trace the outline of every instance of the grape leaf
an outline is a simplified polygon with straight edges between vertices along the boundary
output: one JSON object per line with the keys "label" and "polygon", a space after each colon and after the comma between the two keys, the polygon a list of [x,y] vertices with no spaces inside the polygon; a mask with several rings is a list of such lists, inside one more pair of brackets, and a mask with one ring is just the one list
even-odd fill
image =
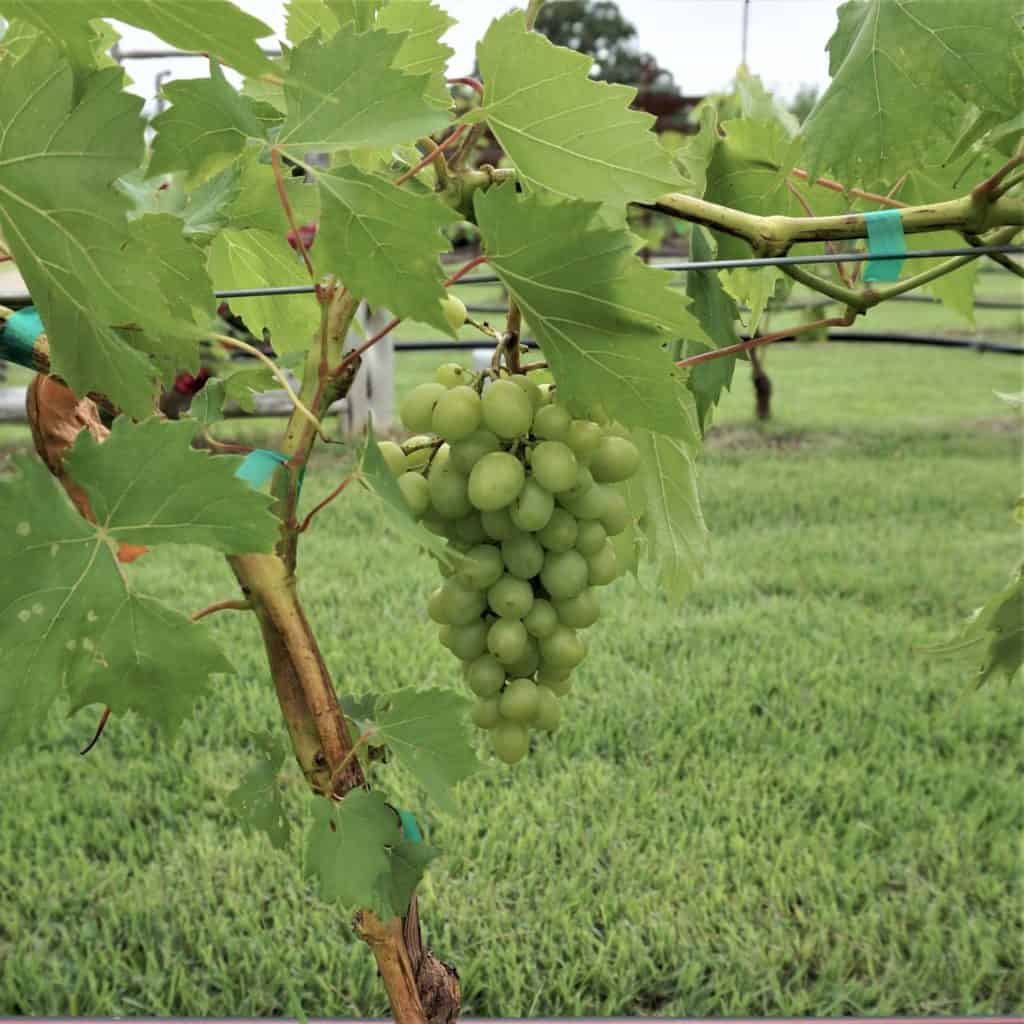
{"label": "grape leaf", "polygon": [[495,20],[476,50],[485,86],[484,103],[469,119],[486,120],[508,157],[514,162],[524,185],[560,195],[621,206],[632,201],[648,202],[667,192],[682,189],[685,185],[669,154],[659,144],[652,128],[654,116],[627,109],[637,93],[629,86],[596,82],[588,76],[593,63],[591,56],[553,45],[541,34],[526,30],[524,11],[519,10]]}
{"label": "grape leaf", "polygon": [[284,744],[276,737],[267,735],[257,741],[261,752],[260,762],[246,774],[240,785],[227,797],[227,804],[240,818],[246,831],[264,831],[275,848],[283,849],[287,846],[291,833],[291,821],[286,812],[278,779],[286,754]]}
{"label": "grape leaf", "polygon": [[851,0],[840,7],[838,27],[828,44],[832,81],[804,124],[809,170],[814,177],[826,168],[852,183],[880,188],[920,162],[920,155],[950,141],[969,102],[984,110],[1003,111],[1008,118],[1020,112],[1021,88],[1017,53],[1022,41],[1019,0]]}
{"label": "grape leaf", "polygon": [[76,63],[82,66],[91,66],[95,59],[91,19],[114,18],[153,33],[172,46],[185,50],[206,53],[246,74],[259,75],[274,72],[274,67],[260,49],[256,40],[274,35],[269,27],[226,0],[79,0],[72,3],[60,3],[53,0],[0,0],[0,14],[22,18],[61,44]]}
{"label": "grape leaf", "polygon": [[176,170],[187,170],[192,181],[197,182],[229,167],[251,139],[263,139],[263,127],[253,112],[251,102],[237,92],[228,82],[218,64],[210,60],[210,78],[181,80],[168,83],[162,90],[172,105],[153,120],[152,127],[157,131],[148,173],[154,175]]}
{"label": "grape leaf", "polygon": [[405,689],[388,695],[386,710],[377,713],[374,720],[375,739],[386,744],[401,764],[407,769],[442,808],[454,812],[455,805],[450,795],[451,788],[475,772],[479,764],[468,738],[465,724],[468,701],[456,693],[437,689],[424,691]]}
{"label": "grape leaf", "polygon": [[313,819],[308,836],[305,861],[306,874],[317,878],[320,898],[328,902],[337,902],[349,908],[367,907],[384,920],[406,914],[413,892],[426,866],[440,852],[424,844],[413,844],[401,838],[399,819],[378,791],[354,790],[339,805],[319,797],[313,797]]}
{"label": "grape leaf", "polygon": [[440,42],[440,37],[456,23],[444,10],[427,0],[406,0],[402,3],[391,3],[384,7],[376,22],[376,28],[395,33],[408,32],[391,65],[411,75],[428,75],[425,94],[429,103],[447,109],[453,104],[445,82],[445,72],[449,60],[454,53],[452,48]]}
{"label": "grape leaf", "polygon": [[227,395],[224,381],[214,378],[206,381],[203,387],[194,397],[189,408],[189,415],[200,424],[207,427],[223,420],[223,408]]}
{"label": "grape leaf", "polygon": [[300,43],[315,32],[319,30],[323,38],[327,38],[335,34],[339,27],[338,20],[322,0],[288,0],[286,19],[286,37],[293,46]]}
{"label": "grape leaf", "polygon": [[315,35],[306,39],[291,52],[289,63],[290,78],[285,84],[288,114],[275,143],[300,160],[310,151],[328,152],[365,147],[381,147],[409,141],[442,129],[449,122],[445,113],[429,105],[423,98],[428,76],[408,75],[391,67],[403,41],[401,37],[381,30],[355,34],[349,26],[324,43]]}
{"label": "grape leaf", "polygon": [[362,32],[372,27],[376,16],[385,0],[324,0],[341,27],[351,23],[355,26],[355,31]]}
{"label": "grape leaf", "polygon": [[[290,226],[282,206],[272,165],[255,150],[251,150],[238,160],[236,166],[239,176],[239,193],[237,199],[227,210],[228,226],[237,229],[258,229],[276,235],[283,240],[288,234]],[[285,188],[296,222],[301,224],[316,220],[319,215],[319,195],[317,187],[298,177],[287,174],[283,179]],[[296,264],[300,260],[296,254]]]}
{"label": "grape leaf", "polygon": [[679,437],[687,431],[678,402],[678,373],[662,345],[674,336],[708,341],[698,322],[685,309],[686,298],[669,287],[670,273],[647,267],[634,257],[634,241],[627,231],[596,224],[599,204],[574,201],[553,203],[537,195],[518,197],[511,187],[499,187],[476,195],[476,211],[489,262],[523,312],[558,382],[559,394],[574,411],[583,414],[601,404],[610,416],[629,426],[646,427]]}
{"label": "grape leaf", "polygon": [[[111,188],[113,182],[139,165],[142,155],[141,101],[120,91],[121,71],[109,68],[86,77],[77,102],[72,99],[74,85],[71,67],[43,41],[19,61],[0,63],[0,228],[46,326],[54,370],[79,394],[94,390],[105,394],[126,411],[142,419],[152,411],[158,370],[141,350],[174,357],[181,369],[197,369],[200,331],[188,310],[173,308],[166,288],[169,266],[150,264],[148,254],[164,230],[147,218],[128,223],[129,198]],[[198,269],[191,252],[176,248],[176,257],[187,257],[186,275],[193,283]],[[137,257],[127,260],[126,251],[136,249]]]}
{"label": "grape leaf", "polygon": [[419,196],[395,187],[394,182],[363,172],[352,165],[318,175],[322,214],[316,248],[317,263],[338,274],[351,290],[367,299],[372,306],[388,308],[396,316],[426,322],[450,337],[455,337],[440,304],[445,296],[444,277],[437,256],[451,247],[443,232],[460,218],[434,196]]}
{"label": "grape leaf", "polygon": [[207,244],[218,231],[227,224],[226,210],[239,198],[239,171],[233,166],[212,177],[191,191],[185,190],[182,174],[147,176],[141,169],[120,177],[113,186],[130,199],[134,207],[127,212],[129,221],[153,213],[167,213],[182,219],[181,233],[201,246]]}

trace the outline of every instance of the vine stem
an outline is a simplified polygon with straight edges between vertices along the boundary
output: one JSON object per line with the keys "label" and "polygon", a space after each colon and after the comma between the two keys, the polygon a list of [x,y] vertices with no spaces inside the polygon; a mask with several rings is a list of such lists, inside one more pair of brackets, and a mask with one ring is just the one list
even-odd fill
{"label": "vine stem", "polygon": [[298,530],[299,533],[304,533],[308,528],[314,516],[339,496],[355,478],[354,474],[349,474],[327,497],[314,507],[311,511],[304,519]]}
{"label": "vine stem", "polygon": [[791,176],[818,186],[823,187],[832,191],[850,195],[893,208],[903,208],[908,205],[892,197],[870,192],[855,188],[850,188],[839,182],[827,178],[819,177],[812,179],[807,171],[799,168],[795,168],[790,171]]}
{"label": "vine stem", "polygon": [[535,25],[536,20],[540,10],[545,0],[529,0],[525,20],[527,30],[533,30]]}
{"label": "vine stem", "polygon": [[[816,216],[808,201],[790,181],[786,181],[787,187],[810,218]],[[847,273],[845,266],[841,263],[836,263],[836,270],[841,281],[846,287],[851,287],[853,283]],[[832,242],[828,241],[824,244],[827,252],[833,255],[839,255],[838,250]]]}
{"label": "vine stem", "polygon": [[190,620],[194,623],[208,616],[224,610],[250,610],[252,606],[248,601],[233,599],[217,602],[195,612],[190,616]]}
{"label": "vine stem", "polygon": [[458,84],[465,85],[473,89],[478,95],[482,97],[484,93],[483,85],[475,78],[471,77],[456,77],[445,80],[449,85]]}
{"label": "vine stem", "polygon": [[278,194],[283,209],[299,251],[311,280],[315,280],[316,275],[305,244],[294,216],[294,212],[286,189],[280,159],[280,152],[276,146],[270,148],[271,162]]}
{"label": "vine stem", "polygon": [[461,137],[467,126],[464,124],[459,126],[444,140],[418,162],[402,174],[395,182],[395,186],[400,186],[413,177],[438,157],[444,150],[449,148]]}
{"label": "vine stem", "polygon": [[15,311],[5,306],[0,305],[0,314],[4,319],[8,319],[13,316]]}

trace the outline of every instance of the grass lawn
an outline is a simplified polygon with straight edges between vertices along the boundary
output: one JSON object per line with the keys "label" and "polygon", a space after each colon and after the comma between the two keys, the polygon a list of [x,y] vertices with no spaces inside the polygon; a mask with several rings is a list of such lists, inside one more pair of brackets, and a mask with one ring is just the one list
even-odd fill
{"label": "grass lawn", "polygon": [[[969,690],[969,663],[931,659],[922,652],[1003,582],[1022,548],[1008,511],[1021,487],[1021,430],[993,391],[1020,391],[1022,361],[1013,357],[909,348],[789,345],[770,352],[777,419],[767,428],[754,427],[748,373],[741,367],[702,465],[702,490],[715,544],[705,583],[681,606],[626,579],[610,587],[560,731],[513,771],[489,761],[459,792],[461,814],[441,816],[403,779],[393,791],[399,804],[416,809],[429,840],[447,851],[423,884],[421,909],[430,946],[460,970],[468,1016],[595,1015],[782,1016],[1011,1014],[1024,1003],[1021,972],[1022,681]],[[317,902],[300,876],[301,838],[286,855],[238,830],[224,799],[256,758],[254,738],[281,725],[252,622],[230,612],[210,621],[236,665],[172,744],[134,715],[113,720],[98,747],[84,759],[75,752],[92,734],[98,708],[54,720],[32,746],[0,761],[0,1015],[337,1016],[386,1014],[369,952],[352,938],[347,914]],[[382,535],[368,505],[347,491],[310,534],[299,565],[303,591],[340,690],[355,693],[414,685],[459,686],[454,661],[437,643],[423,603],[436,575],[431,562]],[[232,594],[224,563],[201,549],[165,547],[133,566],[143,586],[186,611]],[[305,487],[310,506],[340,478],[341,464],[325,458]],[[399,357],[399,384],[405,387],[440,359],[424,354]],[[300,825],[307,804],[296,771],[288,768],[288,798]]]}

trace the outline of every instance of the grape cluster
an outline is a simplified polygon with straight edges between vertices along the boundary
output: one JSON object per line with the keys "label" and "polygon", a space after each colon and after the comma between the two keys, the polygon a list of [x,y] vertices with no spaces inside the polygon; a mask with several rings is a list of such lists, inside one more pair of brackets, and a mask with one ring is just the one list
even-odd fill
{"label": "grape cluster", "polygon": [[554,385],[537,383],[528,375],[487,372],[478,377],[455,363],[439,367],[435,380],[412,388],[400,405],[400,418],[415,435],[402,447],[387,441],[380,446],[411,511],[462,555],[454,568],[442,562],[443,583],[428,597],[427,613],[440,627],[440,642],[463,662],[466,680],[476,699],[470,715],[477,726],[489,732],[496,755],[511,765],[527,753],[530,728],[553,731],[561,717],[560,699],[570,691],[570,675],[587,653],[580,631],[596,623],[600,609],[595,588],[612,582],[622,570],[612,539],[632,523],[632,514],[620,487],[637,469],[641,456],[621,426],[576,418],[558,400]]}

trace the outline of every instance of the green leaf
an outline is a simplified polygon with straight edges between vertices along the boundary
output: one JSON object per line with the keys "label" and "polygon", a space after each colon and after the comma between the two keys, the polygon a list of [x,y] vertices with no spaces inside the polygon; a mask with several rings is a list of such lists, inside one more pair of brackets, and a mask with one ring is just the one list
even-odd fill
{"label": "green leaf", "polygon": [[[75,707],[98,700],[118,711],[134,708],[172,731],[206,686],[208,675],[230,668],[203,628],[135,590],[116,559],[120,544],[199,543],[230,553],[272,550],[277,538],[277,522],[269,513],[270,500],[233,477],[239,458],[214,456],[190,448],[195,423],[151,420],[136,425],[120,416],[107,441],[99,445],[86,430],[80,433],[64,463],[69,476],[85,489],[97,523],[85,521],[52,475],[37,461],[16,455],[12,460],[14,475],[0,481],[0,647],[5,668],[0,677],[0,745],[9,746],[26,738],[39,726],[64,685]],[[188,651],[188,658],[167,657],[169,651]]]}
{"label": "green leaf", "polygon": [[[712,349],[725,348],[738,342],[735,325],[738,315],[736,304],[723,289],[717,271],[691,271],[686,274],[687,293],[692,301],[691,309],[711,343],[695,341],[687,342],[684,355],[688,356]],[[730,388],[737,356],[728,356],[696,364],[689,369],[688,385],[694,396],[702,433],[707,428],[709,413],[720,399],[723,390]],[[691,232],[690,258],[695,261],[705,261],[714,258],[714,251],[708,240],[706,230],[695,225]]]}
{"label": "green leaf", "polygon": [[525,187],[545,189],[553,194],[622,206],[630,202],[652,201],[662,194],[685,187],[670,156],[659,144],[652,128],[654,116],[628,109],[637,92],[632,87],[596,82],[588,77],[593,63],[591,56],[553,45],[541,34],[526,30],[524,13],[520,9],[494,21],[476,50],[485,85],[484,105],[476,116],[486,120],[505,152],[515,164]]}
{"label": "green leaf", "polygon": [[419,196],[395,187],[393,182],[349,166],[318,175],[322,213],[315,254],[317,265],[338,274],[349,289],[367,299],[372,306],[388,308],[395,316],[426,322],[448,336],[455,337],[440,304],[445,296],[439,254],[451,248],[443,232],[460,218],[435,196]]}
{"label": "green leaf", "polygon": [[375,18],[385,0],[325,0],[340,26],[353,24],[356,32],[364,32],[373,26]]}
{"label": "green leaf", "polygon": [[286,812],[278,779],[286,754],[284,744],[276,737],[268,735],[260,738],[258,745],[262,754],[257,765],[248,772],[242,782],[227,798],[227,805],[240,817],[247,832],[258,830],[266,833],[273,846],[278,849],[286,849],[291,833],[291,821]]}
{"label": "green leaf", "polygon": [[[290,226],[282,206],[273,169],[269,161],[256,151],[251,149],[236,164],[239,176],[239,195],[227,211],[230,227],[236,229],[257,229],[271,233],[286,241]],[[286,174],[283,179],[285,188],[296,222],[301,224],[318,219],[320,207],[318,188],[302,178]],[[297,254],[293,254],[296,264],[300,262]]]}
{"label": "green leaf", "polygon": [[454,812],[456,808],[449,791],[459,782],[473,774],[480,766],[467,734],[466,713],[469,702],[459,694],[439,689],[427,690],[404,689],[389,695],[387,709],[375,716],[376,739],[386,744],[398,760],[416,779],[443,809]]}
{"label": "green leaf", "polygon": [[724,291],[736,301],[748,308],[745,314],[740,314],[747,332],[752,335],[756,333],[764,313],[775,296],[777,290],[786,279],[782,271],[775,267],[759,267],[755,268],[738,268],[719,272],[719,279]]}
{"label": "green leaf", "polygon": [[199,392],[194,396],[189,409],[189,415],[200,424],[207,427],[223,420],[223,408],[227,395],[224,381],[215,378],[208,380]]}
{"label": "green leaf", "polygon": [[919,164],[921,155],[951,142],[968,103],[1012,117],[1020,112],[1022,93],[1018,55],[1022,40],[1019,0],[850,0],[839,9],[839,24],[828,45],[832,81],[804,125],[809,170],[814,177],[827,168],[849,183],[877,187],[896,180],[903,172]]}
{"label": "green leaf", "polygon": [[384,920],[406,913],[413,892],[428,862],[438,855],[438,851],[424,844],[415,844],[419,849],[401,838],[398,815],[386,804],[380,792],[354,790],[339,805],[319,797],[313,797],[313,820],[308,836],[305,861],[306,873],[317,878],[320,898],[328,902],[336,902],[348,908],[367,907]]}
{"label": "green leaf", "polygon": [[673,151],[673,158],[679,168],[694,185],[686,191],[697,197],[704,197],[707,184],[707,170],[718,142],[718,113],[713,103],[705,101],[698,109],[697,114],[698,128],[696,134],[683,136],[680,145]]}
{"label": "green leaf", "polygon": [[256,40],[274,35],[269,27],[226,0],[81,0],[70,3],[51,0],[0,0],[0,15],[22,18],[61,44],[79,65],[90,67],[94,60],[92,18],[114,18],[153,33],[170,45],[184,50],[202,52],[247,74],[258,75],[274,72],[274,67],[260,49]]}
{"label": "green leaf", "polygon": [[292,51],[289,62],[290,77],[284,86],[289,112],[275,143],[301,161],[309,151],[329,152],[365,147],[382,147],[413,140],[445,128],[449,118],[423,99],[427,77],[408,75],[391,67],[402,44],[402,37],[378,30],[357,35],[350,29],[343,29],[325,43],[316,36],[309,37]]}
{"label": "green leaf", "polygon": [[173,105],[153,120],[152,125],[157,132],[148,174],[155,175],[175,170],[187,170],[191,180],[198,182],[230,166],[251,139],[264,139],[263,126],[253,112],[251,103],[229,84],[217,63],[210,60],[210,77],[175,81],[164,86],[163,92]]}
{"label": "green leaf", "polygon": [[649,428],[680,437],[688,430],[678,400],[678,372],[663,345],[674,337],[708,340],[697,322],[685,309],[686,298],[669,287],[670,273],[650,268],[634,257],[634,240],[626,230],[602,227],[597,223],[598,203],[575,202],[552,203],[537,195],[518,198],[511,187],[498,187],[476,195],[476,211],[489,262],[523,312],[558,382],[559,394],[580,415],[602,405],[609,416],[628,426]]}
{"label": "green leaf", "polygon": [[407,33],[391,66],[413,75],[428,75],[425,97],[432,104],[447,109],[453,104],[445,82],[445,74],[448,62],[455,52],[452,48],[440,42],[440,38],[456,23],[444,10],[427,0],[405,0],[401,3],[391,3],[383,8],[375,24],[378,29],[396,33]]}
{"label": "green leaf", "polygon": [[[182,370],[198,367],[197,343],[203,332],[195,325],[190,307],[182,314],[166,284],[172,267],[151,264],[148,256],[157,234],[166,239],[166,229],[145,218],[128,223],[129,199],[110,186],[140,164],[142,153],[141,101],[120,91],[121,75],[116,68],[97,72],[83,80],[79,101],[73,101],[73,70],[46,43],[39,43],[20,61],[0,63],[0,228],[46,326],[54,371],[79,394],[99,390],[132,416],[143,418],[152,412],[158,370],[143,352],[174,357]],[[173,258],[186,260],[180,269],[193,285],[198,271],[193,253],[176,245]]]}
{"label": "green leaf", "polygon": [[286,22],[286,37],[294,47],[318,30],[324,39],[332,36],[338,31],[339,25],[338,20],[322,0],[288,0]]}

